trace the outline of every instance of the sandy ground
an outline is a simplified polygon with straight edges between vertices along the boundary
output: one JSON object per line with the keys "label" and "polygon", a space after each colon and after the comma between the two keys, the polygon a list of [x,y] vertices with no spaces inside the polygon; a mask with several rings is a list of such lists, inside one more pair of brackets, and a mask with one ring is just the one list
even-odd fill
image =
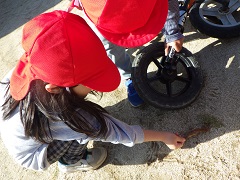
{"label": "sandy ground", "polygon": [[[117,90],[111,93],[105,94],[99,103],[103,106],[117,118],[130,124],[139,124],[146,128],[160,130],[166,130],[179,133],[185,132],[193,128],[199,128],[205,121],[210,122],[212,129],[208,132],[189,139],[181,150],[170,151],[162,142],[154,143],[145,143],[137,145],[131,148],[120,145],[113,145],[109,143],[96,143],[91,145],[107,147],[109,155],[102,168],[95,171],[87,172],[78,172],[70,174],[60,173],[55,163],[47,171],[41,172],[37,172],[20,167],[8,154],[0,140],[0,179],[5,180],[29,180],[36,179],[43,180],[86,179],[90,180],[95,179],[103,180],[110,179],[138,180],[143,179],[173,180],[192,179],[215,179],[219,180],[234,179],[240,179],[240,164],[239,160],[240,156],[239,130],[240,126],[239,118],[240,114],[239,104],[240,64],[240,38],[225,40],[220,40],[208,37],[197,32],[187,20],[185,31],[185,47],[191,51],[199,62],[203,71],[204,77],[204,86],[199,97],[192,105],[180,110],[174,110],[168,111],[154,108],[148,105],[140,109],[132,108],[127,101],[125,88],[122,84]],[[20,45],[22,25],[35,16],[43,12],[55,9],[64,9],[69,1],[49,0],[34,1],[28,0],[15,1],[13,0],[1,0],[0,5],[0,75],[1,79],[14,65],[23,52]]]}

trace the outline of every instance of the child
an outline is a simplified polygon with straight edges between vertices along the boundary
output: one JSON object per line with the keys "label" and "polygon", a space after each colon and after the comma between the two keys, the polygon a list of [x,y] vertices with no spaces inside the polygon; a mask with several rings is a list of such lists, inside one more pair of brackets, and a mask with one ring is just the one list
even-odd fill
{"label": "child", "polygon": [[173,46],[178,53],[182,48],[184,37],[179,26],[179,4],[178,0],[113,0],[72,0],[68,9],[69,11],[74,7],[76,7],[83,10],[83,17],[98,36],[104,45],[105,48],[108,55],[116,65],[120,72],[122,78],[125,82],[129,103],[134,107],[138,107],[143,106],[144,102],[135,89],[131,77],[132,60],[124,48],[139,47],[149,42],[154,38],[162,31],[165,38],[165,54],[168,55],[169,46]]}
{"label": "child", "polygon": [[64,11],[53,11],[53,12],[41,14],[30,21],[24,26],[23,32],[22,45],[25,51],[24,55],[21,57],[16,66],[2,81],[0,88],[1,93],[0,130],[2,139],[9,152],[18,163],[27,168],[38,170],[45,170],[52,164],[58,161],[58,166],[61,171],[66,172],[71,172],[79,170],[84,170],[97,169],[105,160],[107,156],[107,150],[101,147],[87,149],[87,144],[90,140],[125,144],[127,146],[132,146],[135,144],[150,141],[163,141],[169,148],[174,149],[182,147],[185,139],[169,132],[144,130],[138,125],[128,125],[112,117],[101,107],[93,102],[87,101],[83,98],[91,91],[109,92],[117,88],[120,82],[120,76],[117,68],[108,57],[100,40],[81,17]]}

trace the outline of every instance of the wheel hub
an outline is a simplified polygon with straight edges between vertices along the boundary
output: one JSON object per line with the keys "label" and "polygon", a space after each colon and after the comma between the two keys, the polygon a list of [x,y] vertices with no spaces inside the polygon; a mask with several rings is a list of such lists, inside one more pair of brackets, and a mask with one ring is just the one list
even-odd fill
{"label": "wheel hub", "polygon": [[176,68],[177,70],[176,66],[172,66],[174,65],[170,66],[164,66],[164,68],[163,68],[157,72],[157,76],[161,77],[160,78],[159,80],[163,83],[165,84],[169,82],[173,82],[176,78],[177,76],[177,72]]}
{"label": "wheel hub", "polygon": [[223,6],[219,8],[218,11],[220,14],[228,14],[230,9],[228,8],[230,7],[225,7]]}

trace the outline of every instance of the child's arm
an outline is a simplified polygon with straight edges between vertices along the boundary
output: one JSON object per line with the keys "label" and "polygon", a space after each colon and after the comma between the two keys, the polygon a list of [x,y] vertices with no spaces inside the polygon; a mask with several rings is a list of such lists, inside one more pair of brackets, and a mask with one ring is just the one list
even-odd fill
{"label": "child's arm", "polygon": [[105,142],[110,142],[116,144],[120,143],[130,147],[134,145],[135,144],[152,141],[160,141],[166,144],[170,149],[175,149],[180,148],[184,145],[185,139],[173,133],[162,131],[146,130],[141,127],[137,125],[129,125],[115,118],[108,114],[105,114],[107,127],[108,127],[108,131],[106,137],[103,139],[98,139]]}
{"label": "child's arm", "polygon": [[159,131],[147,130],[143,130],[144,134],[144,142],[155,141],[161,141],[165,143],[170,149],[174,149],[181,148],[186,140],[186,139],[176,135],[176,134],[164,131]]}

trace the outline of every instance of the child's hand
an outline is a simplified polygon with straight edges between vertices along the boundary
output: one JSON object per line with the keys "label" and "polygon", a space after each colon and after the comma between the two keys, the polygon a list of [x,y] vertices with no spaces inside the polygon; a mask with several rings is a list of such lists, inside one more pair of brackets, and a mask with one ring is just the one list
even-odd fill
{"label": "child's hand", "polygon": [[181,148],[186,140],[186,139],[175,134],[170,132],[164,131],[145,130],[144,130],[143,129],[144,135],[144,142],[155,141],[161,141],[165,143],[170,149],[176,149]]}
{"label": "child's hand", "polygon": [[177,135],[173,133],[167,132],[162,132],[164,133],[163,138],[162,142],[163,141],[170,149],[176,149],[180,148],[185,144],[183,143],[187,140],[186,139]]}
{"label": "child's hand", "polygon": [[165,43],[165,55],[167,56],[169,52],[169,46],[171,46],[178,52],[180,52],[182,48],[184,40],[184,38],[182,38],[180,39],[169,43]]}

